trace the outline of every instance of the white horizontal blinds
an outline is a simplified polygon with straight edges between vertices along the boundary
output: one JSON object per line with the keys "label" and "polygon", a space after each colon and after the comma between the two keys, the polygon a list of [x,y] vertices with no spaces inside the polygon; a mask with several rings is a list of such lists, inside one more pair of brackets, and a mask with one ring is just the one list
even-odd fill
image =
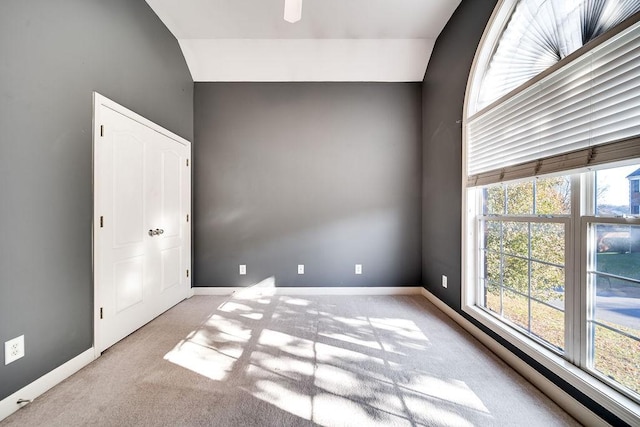
{"label": "white horizontal blinds", "polygon": [[506,168],[476,174],[468,177],[467,186],[471,187],[491,184],[503,181],[508,181],[527,178],[537,175],[542,175],[571,170],[592,166],[602,165],[613,162],[640,158],[640,137],[638,137],[574,151],[563,154],[516,165]]}
{"label": "white horizontal blinds", "polygon": [[640,136],[640,22],[628,28],[508,99],[472,118],[467,124],[468,174],[472,183],[472,176],[588,148],[593,146]]}

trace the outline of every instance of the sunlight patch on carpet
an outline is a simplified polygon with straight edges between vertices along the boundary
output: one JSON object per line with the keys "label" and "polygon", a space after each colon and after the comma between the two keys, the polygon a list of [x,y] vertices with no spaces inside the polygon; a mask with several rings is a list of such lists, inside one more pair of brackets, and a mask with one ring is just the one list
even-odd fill
{"label": "sunlight patch on carpet", "polygon": [[299,381],[284,378],[280,375],[262,368],[254,365],[249,365],[245,374],[252,379],[251,387],[241,387],[247,392],[259,399],[269,403],[289,413],[310,421],[312,411],[312,398],[305,391],[304,384]]}
{"label": "sunlight patch on carpet", "polygon": [[220,381],[225,380],[232,371],[235,363],[237,359],[221,353],[215,349],[189,341],[185,341],[176,346],[175,348],[164,356],[165,360],[204,376],[213,380]]}
{"label": "sunlight patch on carpet", "polygon": [[264,329],[260,334],[258,343],[263,346],[278,348],[281,351],[300,357],[310,358],[314,357],[313,341],[297,337],[284,333],[268,329]]}
{"label": "sunlight patch on carpet", "polygon": [[426,374],[416,373],[411,373],[410,381],[404,382],[400,382],[399,386],[403,389],[448,402],[454,405],[462,406],[479,411],[489,413],[489,411],[480,399],[464,382],[452,379],[445,380],[433,377]]}

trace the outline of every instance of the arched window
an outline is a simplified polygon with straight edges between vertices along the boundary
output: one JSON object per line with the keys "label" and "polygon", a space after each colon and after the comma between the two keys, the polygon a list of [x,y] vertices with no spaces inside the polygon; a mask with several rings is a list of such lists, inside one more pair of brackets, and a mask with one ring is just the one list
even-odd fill
{"label": "arched window", "polygon": [[507,21],[491,54],[488,62],[481,71],[482,75],[478,90],[473,113],[487,106],[551,67],[616,26],[636,13],[640,11],[640,3],[636,0],[589,0],[585,1],[567,0],[531,0],[513,3],[512,12]]}
{"label": "arched window", "polygon": [[[500,26],[496,20],[480,48],[468,91],[466,110],[467,152],[468,178],[476,183],[485,183],[507,178],[518,178],[557,171],[556,156],[585,150],[576,154],[581,160],[571,166],[575,168],[596,162],[593,147],[640,136],[640,25],[638,21],[639,1],[584,0],[509,0],[502,4],[501,11],[508,10]],[[625,151],[614,155],[620,159],[628,155]]]}
{"label": "arched window", "polygon": [[[464,165],[465,199],[464,262],[462,307],[465,311],[631,425],[640,420],[640,216],[635,206],[632,177],[640,168],[640,0],[504,0],[499,2],[477,51],[467,89],[464,119]],[[612,306],[611,294],[617,297],[621,306]]]}

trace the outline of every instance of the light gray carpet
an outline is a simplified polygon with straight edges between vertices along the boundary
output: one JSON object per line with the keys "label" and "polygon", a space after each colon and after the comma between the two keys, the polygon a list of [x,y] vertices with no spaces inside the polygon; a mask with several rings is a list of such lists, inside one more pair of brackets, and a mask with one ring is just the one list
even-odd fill
{"label": "light gray carpet", "polygon": [[467,426],[537,426],[578,425],[576,421],[498,359],[421,296],[367,296],[295,297],[262,295],[247,291],[228,297],[195,297],[183,302],[108,350],[96,361],[3,421],[0,426],[156,425],[265,426]]}

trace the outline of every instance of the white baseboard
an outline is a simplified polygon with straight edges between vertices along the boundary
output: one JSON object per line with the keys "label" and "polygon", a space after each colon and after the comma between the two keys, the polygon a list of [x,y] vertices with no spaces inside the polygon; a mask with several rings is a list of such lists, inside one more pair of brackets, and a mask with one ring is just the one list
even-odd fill
{"label": "white baseboard", "polygon": [[229,296],[237,292],[254,292],[275,295],[377,295],[420,295],[424,288],[415,286],[407,287],[194,287],[192,290],[194,295],[206,295]]}
{"label": "white baseboard", "polygon": [[0,401],[0,422],[26,404],[17,404],[20,399],[32,401],[50,389],[95,360],[95,352],[93,347],[92,347],[69,361],[48,373],[29,384],[11,395]]}
{"label": "white baseboard", "polygon": [[594,426],[609,426],[606,422],[551,381],[503,346],[461,315],[425,289],[421,288],[422,295],[473,336],[477,339],[491,351],[546,395],[558,405],[583,425]]}
{"label": "white baseboard", "polygon": [[194,296],[202,295],[219,296],[229,296],[235,293],[235,292],[245,288],[239,287],[192,287],[191,289]]}

